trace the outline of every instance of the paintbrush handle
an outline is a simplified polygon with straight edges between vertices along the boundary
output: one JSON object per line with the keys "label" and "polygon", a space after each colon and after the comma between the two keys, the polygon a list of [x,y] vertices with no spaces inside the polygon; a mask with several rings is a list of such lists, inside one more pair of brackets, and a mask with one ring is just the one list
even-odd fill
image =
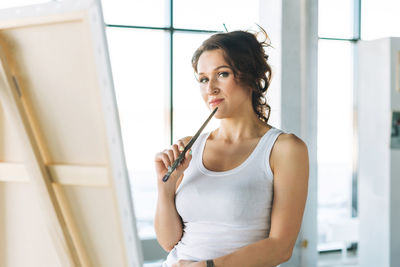
{"label": "paintbrush handle", "polygon": [[199,136],[202,131],[217,111],[218,107],[216,107],[193,137],[191,139],[187,145],[182,152],[170,167],[169,167],[167,172],[163,178],[162,181],[165,182],[168,180],[173,171],[177,168],[184,158],[186,153],[192,146]]}
{"label": "paintbrush handle", "polygon": [[169,178],[172,173],[180,164],[184,158],[185,153],[187,150],[186,151],[184,150],[174,162],[168,169],[168,171],[163,178],[163,182],[166,182]]}

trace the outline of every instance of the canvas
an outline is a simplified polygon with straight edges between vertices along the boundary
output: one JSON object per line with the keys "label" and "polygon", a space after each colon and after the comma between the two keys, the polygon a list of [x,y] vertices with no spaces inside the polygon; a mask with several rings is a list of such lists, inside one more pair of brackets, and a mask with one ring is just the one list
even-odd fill
{"label": "canvas", "polygon": [[137,232],[133,205],[121,137],[119,121],[107,48],[104,25],[100,3],[95,0],[63,1],[0,11],[0,263],[0,267],[36,266],[142,266],[143,262],[139,238]]}

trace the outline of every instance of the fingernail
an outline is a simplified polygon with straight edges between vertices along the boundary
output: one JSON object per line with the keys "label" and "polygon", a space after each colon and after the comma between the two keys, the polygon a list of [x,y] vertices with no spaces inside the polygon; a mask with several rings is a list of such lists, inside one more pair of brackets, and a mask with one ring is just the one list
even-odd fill
{"label": "fingernail", "polygon": [[190,149],[189,154],[192,155],[192,150],[191,151]]}
{"label": "fingernail", "polygon": [[184,150],[184,147],[183,146],[179,146],[179,151],[183,152],[182,151]]}

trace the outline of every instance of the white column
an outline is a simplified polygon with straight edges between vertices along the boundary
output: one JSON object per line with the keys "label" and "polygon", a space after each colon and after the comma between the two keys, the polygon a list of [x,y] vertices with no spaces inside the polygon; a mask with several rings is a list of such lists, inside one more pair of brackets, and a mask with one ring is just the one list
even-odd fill
{"label": "white column", "polygon": [[391,148],[390,144],[391,134],[391,111],[400,111],[400,92],[398,88],[400,79],[399,73],[400,53],[400,38],[387,38],[376,40],[359,42],[358,77],[359,143],[359,181],[358,194],[360,229],[359,246],[358,250],[359,266],[367,267],[378,266],[384,267],[395,266],[400,266],[400,210],[399,206],[400,200],[400,149]]}
{"label": "white column", "polygon": [[260,23],[269,33],[274,47],[271,60],[275,71],[271,89],[280,93],[280,108],[278,107],[280,115],[280,127],[284,130],[295,134],[305,141],[309,150],[310,166],[309,187],[308,198],[302,226],[291,260],[281,265],[286,267],[293,266],[313,267],[317,265],[317,143],[317,68],[318,26],[318,0],[260,0]]}

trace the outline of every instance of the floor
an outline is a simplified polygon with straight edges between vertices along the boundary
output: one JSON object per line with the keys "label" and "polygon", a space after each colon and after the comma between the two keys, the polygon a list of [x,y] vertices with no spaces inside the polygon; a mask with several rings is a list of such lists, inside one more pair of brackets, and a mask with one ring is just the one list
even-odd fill
{"label": "floor", "polygon": [[358,267],[357,258],[357,254],[356,250],[352,250],[354,251],[348,251],[346,256],[343,256],[341,252],[337,251],[333,252],[327,252],[319,253],[317,266],[320,267]]}
{"label": "floor", "polygon": [[[357,263],[357,255],[356,251],[348,251],[346,257],[343,257],[342,253],[340,252],[334,251],[336,252],[327,252],[319,253],[318,258],[318,262],[317,267],[359,267]],[[162,261],[157,261],[159,262],[146,263],[145,262],[144,267],[161,267]]]}
{"label": "floor", "polygon": [[162,263],[161,261],[157,261],[157,262],[148,263],[144,263],[144,265],[142,266],[147,267],[161,267]]}

